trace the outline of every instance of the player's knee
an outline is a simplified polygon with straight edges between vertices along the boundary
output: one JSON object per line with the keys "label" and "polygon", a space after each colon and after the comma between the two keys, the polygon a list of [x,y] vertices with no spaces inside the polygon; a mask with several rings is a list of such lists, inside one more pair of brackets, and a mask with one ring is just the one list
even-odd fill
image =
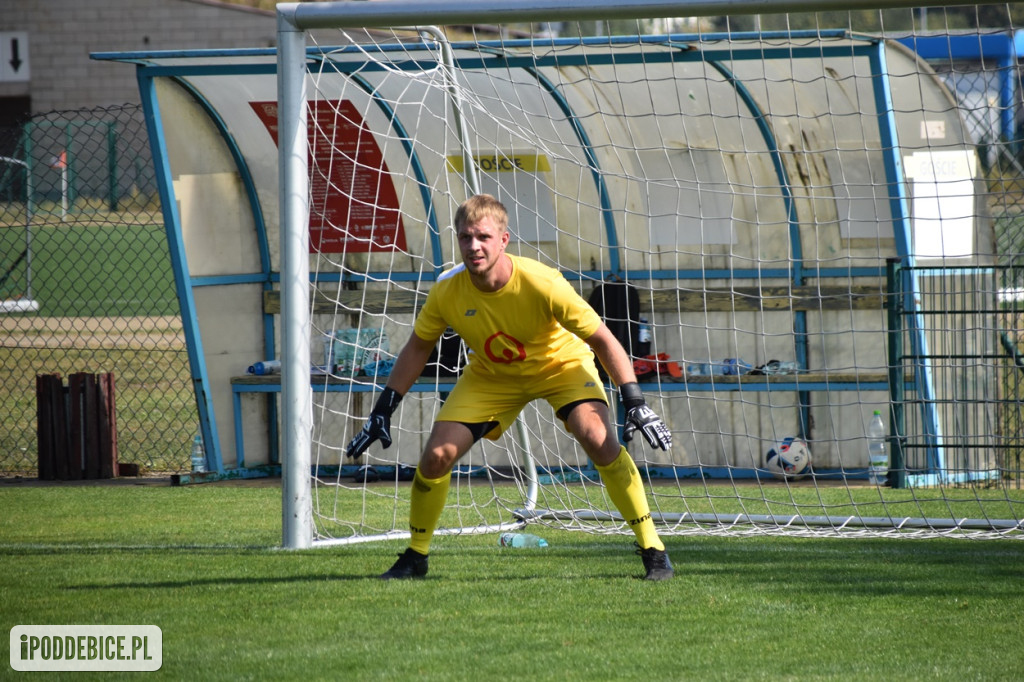
{"label": "player's knee", "polygon": [[604,406],[594,403],[585,403],[580,405],[570,413],[566,423],[578,441],[597,442],[604,438],[609,428],[606,410],[598,409]]}
{"label": "player's knee", "polygon": [[430,446],[425,449],[420,458],[419,467],[421,474],[427,478],[438,478],[448,473],[454,465],[459,456],[458,449],[452,444],[446,443]]}
{"label": "player's knee", "polygon": [[594,463],[602,466],[606,466],[612,463],[620,454],[621,447],[617,440],[610,438],[594,445],[591,449],[584,448],[590,458]]}
{"label": "player's knee", "polygon": [[610,463],[619,455],[620,445],[613,432],[601,423],[593,423],[587,427],[579,429],[575,435],[580,445],[591,459],[602,466]]}

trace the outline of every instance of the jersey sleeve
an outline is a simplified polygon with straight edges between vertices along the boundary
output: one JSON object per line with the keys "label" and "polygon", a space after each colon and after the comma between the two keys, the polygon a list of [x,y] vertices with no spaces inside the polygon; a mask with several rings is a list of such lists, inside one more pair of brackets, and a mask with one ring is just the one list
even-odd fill
{"label": "jersey sleeve", "polygon": [[426,300],[416,319],[413,331],[420,338],[427,341],[436,341],[444,332],[448,325],[443,318],[440,308],[440,296],[437,292],[440,286],[436,285],[428,292]]}
{"label": "jersey sleeve", "polygon": [[566,329],[582,339],[586,339],[596,332],[602,323],[601,319],[594,309],[583,299],[559,272],[553,279],[551,289],[551,301],[553,314],[560,324]]}

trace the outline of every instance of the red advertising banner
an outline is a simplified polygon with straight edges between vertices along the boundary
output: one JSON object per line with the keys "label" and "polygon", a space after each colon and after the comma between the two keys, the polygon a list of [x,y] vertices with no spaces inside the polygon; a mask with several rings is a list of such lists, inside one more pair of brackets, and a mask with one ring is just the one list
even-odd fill
{"label": "red advertising banner", "polygon": [[[396,191],[381,150],[355,105],[347,100],[334,101],[315,101],[310,103],[308,126],[310,157],[310,252],[332,253],[407,250],[405,231]],[[258,118],[263,122],[274,141],[278,145],[277,102],[249,102]]]}

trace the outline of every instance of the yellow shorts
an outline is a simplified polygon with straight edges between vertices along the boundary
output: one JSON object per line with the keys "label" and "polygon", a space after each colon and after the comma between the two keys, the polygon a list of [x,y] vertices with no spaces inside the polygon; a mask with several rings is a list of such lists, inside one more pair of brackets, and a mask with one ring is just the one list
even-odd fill
{"label": "yellow shorts", "polygon": [[536,399],[545,399],[556,413],[560,408],[575,402],[595,400],[608,404],[605,390],[593,363],[579,364],[574,363],[561,368],[557,373],[536,377],[497,377],[478,373],[470,369],[462,374],[438,414],[437,421],[448,421],[477,424],[495,421],[499,424],[485,435],[488,439],[497,440],[512,423],[527,404]]}

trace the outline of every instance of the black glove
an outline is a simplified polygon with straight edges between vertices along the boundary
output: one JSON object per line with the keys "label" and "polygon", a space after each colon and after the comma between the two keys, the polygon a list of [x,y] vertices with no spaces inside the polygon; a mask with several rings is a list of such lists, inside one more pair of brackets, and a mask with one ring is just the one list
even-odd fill
{"label": "black glove", "polygon": [[626,411],[625,424],[623,432],[623,439],[626,443],[631,441],[635,432],[639,430],[647,441],[652,447],[668,450],[672,444],[672,435],[666,424],[646,403],[638,383],[627,383],[619,387],[620,398]]}
{"label": "black glove", "polygon": [[390,423],[391,417],[403,397],[391,388],[384,388],[361,431],[351,440],[346,449],[346,456],[353,459],[359,458],[371,443],[379,439],[386,450],[392,443],[392,437],[390,433]]}

